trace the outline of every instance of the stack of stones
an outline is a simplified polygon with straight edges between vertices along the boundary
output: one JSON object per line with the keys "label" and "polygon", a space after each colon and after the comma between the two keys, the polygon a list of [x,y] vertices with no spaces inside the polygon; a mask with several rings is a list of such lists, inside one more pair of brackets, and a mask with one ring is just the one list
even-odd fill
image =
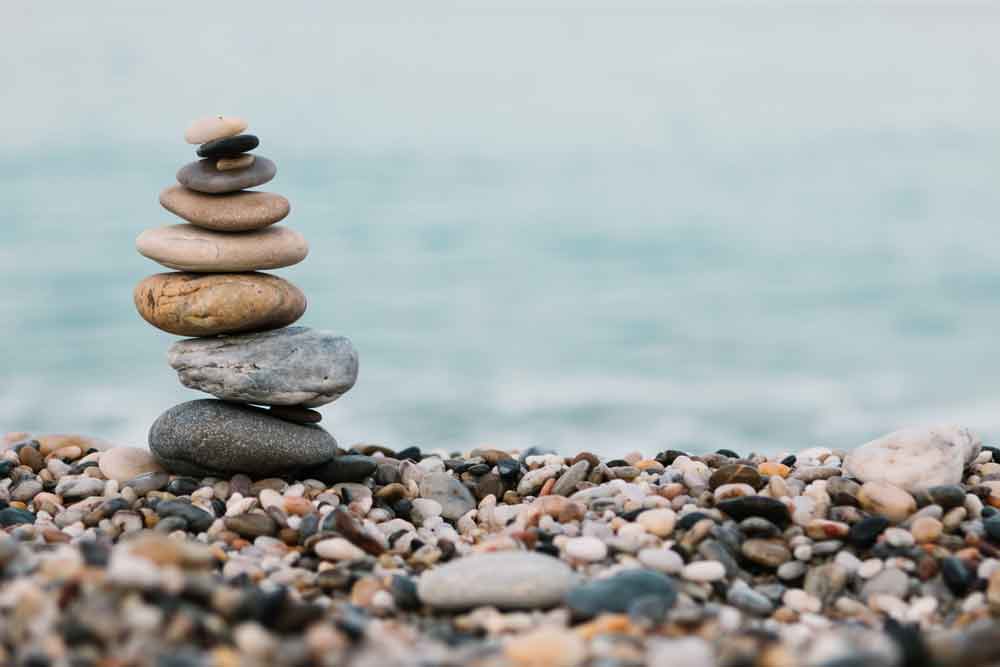
{"label": "stack of stones", "polygon": [[315,472],[315,467],[329,466],[338,452],[335,439],[317,424],[322,416],[312,408],[332,402],[353,387],[358,371],[357,355],[349,340],[325,331],[290,326],[306,312],[306,297],[294,284],[261,270],[289,267],[305,259],[309,247],[300,233],[277,224],[291,211],[288,199],[276,193],[246,190],[271,181],[277,170],[270,159],[248,153],[259,145],[258,137],[243,133],[248,124],[240,118],[217,116],[196,121],[184,132],[187,143],[198,144],[198,159],[177,171],[178,183],[160,193],[161,205],[187,222],[144,231],[136,241],[138,252],[175,271],[155,274],[141,281],[134,290],[134,303],[141,316],[152,325],[174,335],[197,337],[173,344],[167,357],[183,385],[217,397],[175,405],[156,420],[149,433],[150,450],[162,465],[177,473],[191,475],[249,474],[262,477]]}

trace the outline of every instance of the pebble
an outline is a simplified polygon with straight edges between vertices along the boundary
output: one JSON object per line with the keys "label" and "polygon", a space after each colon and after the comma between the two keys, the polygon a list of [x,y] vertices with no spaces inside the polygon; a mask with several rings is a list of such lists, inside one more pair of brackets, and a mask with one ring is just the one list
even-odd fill
{"label": "pebble", "polygon": [[910,529],[913,539],[918,543],[924,543],[935,542],[941,535],[943,531],[943,526],[942,522],[932,517],[920,517],[913,521]]}
{"label": "pebble", "polygon": [[877,594],[889,595],[901,599],[905,597],[909,588],[909,579],[905,572],[896,568],[885,568],[866,582],[860,592],[860,597],[865,601],[871,596]]}
{"label": "pebble", "polygon": [[663,548],[647,548],[639,551],[637,557],[641,564],[650,569],[659,571],[668,574],[677,574],[684,568],[684,560],[677,552],[671,549]]}
{"label": "pebble", "polygon": [[504,656],[510,665],[517,667],[577,667],[583,664],[587,657],[587,646],[583,638],[571,631],[554,628],[543,627],[509,639],[504,645]]}
{"label": "pebble", "polygon": [[105,478],[115,480],[121,483],[127,482],[141,475],[153,473],[162,473],[163,469],[148,450],[131,447],[113,447],[104,452],[99,459],[99,469]]}
{"label": "pebble", "polygon": [[674,606],[677,599],[677,592],[672,580],[662,573],[640,569],[624,571],[608,577],[581,584],[566,594],[565,602],[573,617],[579,619],[589,619],[604,613],[617,614],[626,613],[631,605],[637,598],[652,596],[662,599],[668,609]]}
{"label": "pebble", "polygon": [[253,150],[259,146],[259,138],[251,134],[240,134],[206,142],[197,148],[197,156],[204,158],[220,158],[235,157]]}
{"label": "pebble", "polygon": [[252,166],[255,161],[255,155],[241,155],[236,157],[226,158],[219,158],[215,163],[216,169],[220,171],[229,171],[243,169]]}
{"label": "pebble", "polygon": [[[577,485],[581,482],[585,480],[590,466],[589,462],[584,459],[573,464],[559,476],[551,490],[552,495],[568,496],[572,495],[577,489]],[[516,462],[511,462],[512,465],[516,465]]]}
{"label": "pebble", "polygon": [[652,509],[641,512],[636,518],[636,522],[644,528],[649,533],[658,537],[663,538],[670,536],[673,532],[676,521],[676,515],[673,510],[666,508],[659,508],[657,509]]}
{"label": "pebble", "polygon": [[322,413],[299,405],[286,406],[282,405],[277,406],[273,405],[269,407],[269,414],[284,420],[301,424],[315,424],[322,422]]}
{"label": "pebble", "polygon": [[916,503],[914,498],[904,490],[887,482],[875,481],[863,484],[859,493],[859,500],[863,508],[873,513],[881,515],[894,523],[904,522],[916,509]]}
{"label": "pebble", "polygon": [[781,601],[789,608],[801,613],[819,613],[822,608],[822,602],[802,589],[789,589],[784,594]]}
{"label": "pebble", "polygon": [[776,568],[782,564],[791,560],[792,554],[783,541],[762,539],[747,539],[741,546],[741,554],[748,560],[759,565],[772,568]]}
{"label": "pebble", "polygon": [[275,193],[256,191],[244,191],[221,195],[204,194],[179,185],[173,185],[163,190],[159,196],[159,202],[164,208],[192,224],[207,229],[228,232],[239,232],[263,229],[284,219],[290,213],[290,202],[284,197]]}
{"label": "pebble", "polygon": [[476,507],[476,501],[469,489],[457,479],[444,472],[425,474],[419,485],[420,497],[429,498],[438,502],[442,508],[441,516],[450,521],[454,521]]}
{"label": "pebble", "polygon": [[176,224],[144,230],[136,239],[136,248],[140,254],[162,265],[175,270],[208,273],[244,272],[287,267],[300,263],[308,253],[308,244],[301,234],[286,226],[271,226],[263,229],[237,233],[214,231],[190,224]]}
{"label": "pebble", "polygon": [[713,472],[709,478],[708,483],[710,490],[715,490],[724,485],[733,484],[744,484],[748,485],[753,489],[759,489],[762,485],[762,479],[760,474],[757,469],[751,466],[742,464],[728,464],[720,467]]}
{"label": "pebble", "polygon": [[844,462],[844,469],[849,475],[866,483],[877,483],[891,485],[906,491],[913,491],[939,485],[954,485],[961,482],[964,467],[978,455],[981,445],[980,439],[966,428],[953,425],[940,425],[928,428],[910,428],[896,431],[851,450]]}
{"label": "pebble", "polygon": [[726,574],[725,566],[720,562],[716,561],[698,561],[687,564],[682,570],[680,575],[689,581],[702,582],[707,582],[718,581],[724,578]]}
{"label": "pebble", "polygon": [[184,386],[209,393],[223,400],[264,405],[317,407],[333,402],[353,387],[358,375],[358,353],[348,339],[329,332],[298,326],[293,326],[271,331],[218,338],[199,338],[180,341],[172,345],[166,358]]}
{"label": "pebble", "polygon": [[149,435],[150,451],[163,466],[175,473],[199,476],[242,472],[261,477],[280,475],[300,467],[315,465],[332,460],[337,454],[337,443],[331,435],[318,426],[296,424],[272,417],[263,409],[211,399],[201,399],[180,404],[163,413],[152,425]]}
{"label": "pebble", "polygon": [[259,186],[271,181],[277,173],[276,164],[267,158],[258,155],[251,165],[242,169],[220,171],[216,166],[216,161],[212,159],[202,159],[183,166],[176,174],[177,182],[189,189],[207,194],[225,194]]}
{"label": "pebble", "polygon": [[185,141],[190,144],[201,144],[238,135],[248,127],[248,123],[242,118],[231,116],[218,115],[200,118],[192,122],[185,131],[184,136]]}
{"label": "pebble", "polygon": [[422,602],[436,609],[457,610],[488,605],[506,609],[530,609],[550,607],[560,602],[577,582],[577,577],[568,565],[556,558],[528,552],[497,552],[470,555],[424,572],[417,584],[418,594]]}
{"label": "pebble", "polygon": [[169,333],[182,336],[212,336],[218,334],[233,334],[280,328],[291,324],[301,317],[306,307],[306,298],[296,286],[276,276],[262,273],[230,273],[208,274],[184,273],[162,273],[147,277],[136,286],[133,296],[137,311],[151,325]]}
{"label": "pebble", "polygon": [[774,606],[770,599],[766,596],[752,589],[744,582],[740,580],[736,580],[729,588],[726,595],[726,600],[728,604],[754,615],[761,616],[768,616],[773,612]]}
{"label": "pebble", "polygon": [[595,537],[584,536],[570,539],[565,544],[565,554],[571,559],[591,562],[600,561],[607,557],[608,551],[607,545],[599,539]]}
{"label": "pebble", "polygon": [[339,561],[354,561],[363,559],[366,555],[364,551],[356,546],[346,539],[339,537],[334,537],[319,541],[314,546],[314,550],[318,556],[326,560]]}
{"label": "pebble", "polygon": [[348,482],[360,482],[374,473],[378,466],[377,462],[373,457],[355,454],[347,454],[338,456],[324,463],[305,469],[303,476],[307,478],[317,479],[329,485]]}
{"label": "pebble", "polygon": [[787,506],[777,499],[759,495],[745,496],[723,501],[717,504],[718,509],[738,521],[754,516],[764,518],[779,526],[785,526],[790,520],[790,515]]}

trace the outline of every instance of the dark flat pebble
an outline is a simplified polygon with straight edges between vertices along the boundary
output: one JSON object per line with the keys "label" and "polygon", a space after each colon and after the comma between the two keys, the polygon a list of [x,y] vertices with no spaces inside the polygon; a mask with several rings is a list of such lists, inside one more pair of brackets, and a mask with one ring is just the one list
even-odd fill
{"label": "dark flat pebble", "polygon": [[243,134],[211,141],[201,144],[197,150],[197,156],[204,158],[233,157],[252,150],[259,146],[259,138],[251,134]]}

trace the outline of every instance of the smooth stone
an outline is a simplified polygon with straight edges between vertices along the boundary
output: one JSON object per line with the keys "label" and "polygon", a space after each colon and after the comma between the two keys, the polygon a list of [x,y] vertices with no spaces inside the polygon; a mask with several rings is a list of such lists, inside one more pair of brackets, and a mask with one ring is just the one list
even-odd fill
{"label": "smooth stone", "polygon": [[960,597],[967,595],[971,586],[975,583],[976,577],[975,572],[969,569],[961,559],[953,556],[949,556],[940,561],[942,578],[946,585],[953,595]]}
{"label": "smooth stone", "polygon": [[[558,477],[554,485],[551,490],[552,495],[568,496],[577,491],[577,485],[586,479],[590,466],[589,462],[585,460],[581,460],[572,465]],[[516,461],[507,461],[506,463],[511,466],[516,465]],[[501,469],[501,475],[505,472]]]}
{"label": "smooth stone", "polygon": [[669,609],[676,603],[677,593],[673,580],[660,572],[642,569],[630,569],[608,577],[583,584],[570,591],[565,598],[565,603],[575,619],[589,619],[603,613],[626,613],[631,605],[636,599],[653,595],[663,600]]}
{"label": "smooth stone", "polygon": [[719,468],[713,472],[709,479],[709,488],[713,491],[719,487],[728,484],[747,484],[755,489],[759,489],[763,483],[759,472],[751,466],[740,464],[728,464]]}
{"label": "smooth stone", "polygon": [[640,525],[648,532],[658,537],[663,538],[667,537],[673,532],[676,522],[676,515],[674,511],[668,508],[657,508],[643,511],[636,518],[636,522]]}
{"label": "smooth stone", "polygon": [[374,474],[378,466],[377,460],[369,456],[353,454],[339,456],[320,465],[308,468],[303,471],[301,477],[315,479],[331,486],[340,483],[359,483]]}
{"label": "smooth stone", "polygon": [[741,546],[741,554],[748,560],[759,565],[775,568],[792,559],[792,553],[781,540],[771,540],[754,538],[745,541]]}
{"label": "smooth stone", "polygon": [[155,508],[156,514],[161,517],[175,517],[186,522],[189,528],[195,532],[202,532],[208,530],[216,518],[208,512],[187,502],[179,500],[160,501]]}
{"label": "smooth stone", "polygon": [[150,276],[139,283],[134,290],[134,302],[138,312],[148,323],[169,333],[184,336],[211,336],[219,334],[231,334],[274,329],[290,325],[302,316],[306,308],[306,297],[294,284],[276,276],[260,273],[224,273],[218,274],[162,273]]}
{"label": "smooth stone", "polygon": [[251,151],[259,146],[259,138],[251,134],[239,134],[209,141],[201,145],[197,150],[198,157],[205,158],[223,158],[236,156]]}
{"label": "smooth stone", "polygon": [[299,232],[284,226],[274,226],[259,230],[235,233],[214,231],[190,224],[178,224],[146,230],[136,238],[136,248],[140,254],[169,268],[202,273],[241,272],[280,268],[294,265],[302,261],[308,254],[308,243]]}
{"label": "smooth stone", "polygon": [[320,541],[314,545],[314,550],[317,555],[326,560],[337,561],[354,561],[364,559],[366,554],[363,550],[356,546],[346,539],[341,537],[334,537]]}
{"label": "smooth stone", "polygon": [[125,483],[140,475],[152,473],[162,473],[163,469],[148,450],[131,447],[114,447],[100,454],[99,469],[105,478]]}
{"label": "smooth stone", "polygon": [[727,592],[726,597],[727,603],[748,613],[760,616],[767,616],[772,613],[774,605],[768,597],[754,590],[744,582],[736,579]]}
{"label": "smooth stone", "polygon": [[787,506],[779,500],[764,496],[755,495],[751,496],[744,496],[720,502],[716,505],[718,509],[738,521],[754,516],[763,517],[780,527],[786,525],[791,519]]}
{"label": "smooth stone", "polygon": [[421,497],[433,499],[442,505],[442,516],[446,519],[454,521],[476,507],[475,499],[471,492],[462,482],[445,472],[436,472],[425,475],[420,482],[419,489]]}
{"label": "smooth stone", "polygon": [[890,595],[904,600],[909,589],[909,579],[906,573],[897,568],[886,568],[867,581],[861,589],[860,594],[861,599],[866,601],[871,595],[880,594]]}
{"label": "smooth stone", "polygon": [[[123,486],[133,488],[137,496],[143,496],[152,491],[157,491],[162,490],[170,483],[170,476],[165,472],[152,472],[140,474],[124,482]],[[163,468],[157,464],[161,469]]]}
{"label": "smooth stone", "polygon": [[316,407],[332,402],[352,388],[358,375],[358,354],[348,339],[329,332],[302,327],[288,327],[267,332],[214,338],[199,338],[180,341],[172,344],[167,356],[169,365],[177,371],[179,380],[184,386],[209,393],[223,400],[269,405]]}
{"label": "smooth stone", "polygon": [[559,603],[578,580],[571,568],[559,559],[537,553],[513,551],[507,552],[479,553],[463,557],[427,571],[420,577],[417,587],[418,594],[423,603],[436,609],[459,610],[483,606],[493,606],[505,609],[527,609],[551,607]]}
{"label": "smooth stone", "polygon": [[244,514],[225,518],[224,524],[227,529],[232,531],[247,539],[253,539],[260,536],[267,536],[274,535],[277,531],[278,526],[272,517],[266,514]]}
{"label": "smooth stone", "polygon": [[184,136],[185,141],[190,144],[204,144],[208,142],[238,135],[248,127],[248,122],[240,117],[217,115],[200,118],[192,122],[185,131]]}
{"label": "smooth stone", "polygon": [[983,522],[984,529],[988,537],[995,542],[1000,543],[1000,513],[991,516],[985,520]]}
{"label": "smooth stone", "polygon": [[638,561],[648,568],[669,574],[677,574],[684,568],[684,561],[680,554],[671,549],[663,548],[646,548],[639,551],[637,555]]}
{"label": "smooth stone", "polygon": [[863,482],[881,482],[891,484],[906,491],[915,491],[933,486],[960,484],[964,467],[975,459],[981,448],[981,440],[966,428],[953,425],[942,425],[928,428],[909,428],[893,432],[850,451],[844,461],[844,471]]}
{"label": "smooth stone", "polygon": [[219,158],[216,162],[216,169],[220,171],[228,171],[245,168],[253,165],[256,156],[250,155],[241,155],[230,158]]}
{"label": "smooth stone", "polygon": [[726,570],[724,565],[720,561],[705,560],[690,563],[685,566],[680,575],[685,579],[696,582],[707,582],[718,581],[724,579],[726,575]]}
{"label": "smooth stone", "polygon": [[178,182],[189,189],[208,194],[222,194],[234,192],[262,185],[273,179],[277,171],[274,162],[259,155],[250,166],[240,170],[220,171],[216,168],[215,160],[205,159],[187,164],[178,171],[176,177]]}
{"label": "smooth stone", "polygon": [[179,185],[173,185],[163,190],[159,196],[159,203],[169,211],[193,224],[208,229],[230,232],[247,231],[264,228],[284,219],[290,213],[290,203],[284,196],[275,193],[256,191],[244,191],[221,195],[214,195],[197,192]]}
{"label": "smooth stone", "polygon": [[890,525],[890,521],[886,517],[880,516],[873,516],[865,518],[851,526],[846,539],[847,543],[859,549],[870,547],[875,543],[879,535]]}
{"label": "smooth stone", "polygon": [[573,560],[589,562],[601,561],[608,555],[608,546],[597,537],[589,536],[582,536],[567,540],[565,547],[565,552],[566,556]]}
{"label": "smooth stone", "polygon": [[290,422],[305,424],[318,423],[322,421],[322,414],[315,410],[296,405],[290,406],[270,406],[269,411],[271,415]]}
{"label": "smooth stone", "polygon": [[280,476],[305,466],[315,465],[333,459],[337,452],[337,443],[330,434],[319,426],[296,424],[272,417],[263,409],[211,399],[201,399],[180,404],[168,410],[155,421],[149,432],[149,448],[163,466],[175,473],[198,476],[241,473],[256,477]]}
{"label": "smooth stone", "polygon": [[863,484],[858,496],[862,507],[867,511],[884,516],[894,523],[899,523],[905,520],[916,511],[916,502],[912,495],[899,487],[887,482],[872,481]]}
{"label": "smooth stone", "polygon": [[35,514],[27,510],[13,507],[6,507],[0,510],[0,527],[8,527],[23,524],[34,524],[36,518]]}

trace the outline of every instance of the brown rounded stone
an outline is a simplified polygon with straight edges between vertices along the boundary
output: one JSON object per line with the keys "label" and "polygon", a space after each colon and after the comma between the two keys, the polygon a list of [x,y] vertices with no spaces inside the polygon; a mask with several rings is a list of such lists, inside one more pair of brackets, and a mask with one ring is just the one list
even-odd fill
{"label": "brown rounded stone", "polygon": [[206,336],[268,330],[286,326],[296,321],[305,311],[306,299],[302,292],[292,284],[276,276],[260,273],[224,273],[218,274],[163,273],[150,276],[139,283],[134,290],[134,302],[138,312],[150,324],[169,333],[184,336]]}
{"label": "brown rounded stone", "polygon": [[246,231],[264,228],[285,218],[290,210],[289,201],[284,197],[275,193],[256,191],[246,191],[223,194],[209,194],[197,192],[179,185],[173,185],[163,190],[159,197],[160,204],[169,211],[195,225],[209,229],[220,231]]}
{"label": "brown rounded stone", "polygon": [[763,484],[761,476],[757,470],[752,466],[741,464],[728,464],[721,467],[714,471],[709,480],[709,488],[713,490],[725,484],[747,484],[755,489],[759,489]]}

